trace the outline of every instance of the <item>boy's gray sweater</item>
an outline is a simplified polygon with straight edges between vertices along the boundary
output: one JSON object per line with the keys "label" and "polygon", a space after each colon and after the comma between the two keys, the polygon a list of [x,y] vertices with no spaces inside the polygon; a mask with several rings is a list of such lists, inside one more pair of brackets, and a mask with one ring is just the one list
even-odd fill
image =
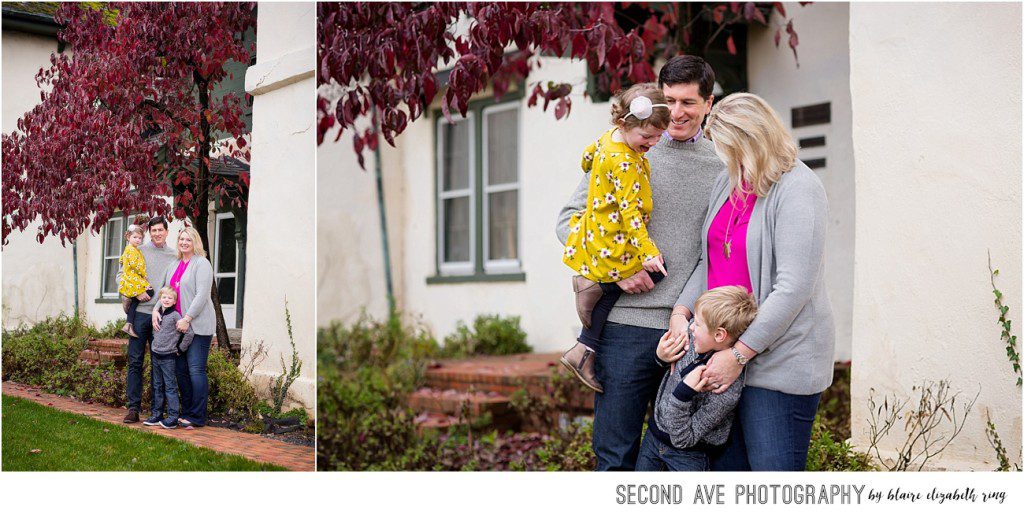
{"label": "boy's gray sweater", "polygon": [[191,328],[185,333],[178,332],[175,326],[178,321],[183,317],[172,307],[161,312],[162,316],[160,324],[160,330],[154,332],[151,349],[154,354],[163,356],[184,353],[191,344],[195,334]]}
{"label": "boy's gray sweater", "polygon": [[697,359],[697,354],[692,348],[676,363],[673,371],[665,373],[656,398],[653,415],[657,428],[669,436],[671,445],[678,449],[692,448],[702,442],[711,445],[723,445],[727,440],[734,414],[744,383],[744,372],[740,375],[727,390],[719,394],[708,392],[696,392],[683,382],[684,375],[679,372]]}
{"label": "boy's gray sweater", "polygon": [[[628,325],[667,330],[672,307],[701,257],[701,226],[708,208],[710,192],[716,178],[726,167],[715,154],[713,144],[705,138],[692,143],[679,141],[665,137],[646,154],[651,166],[652,211],[651,220],[647,227],[649,234],[663,255],[668,275],[648,293],[622,295],[610,312],[609,321]],[[585,174],[568,202],[560,212],[555,233],[563,246],[570,231],[569,222],[572,214],[585,208],[590,177]]]}

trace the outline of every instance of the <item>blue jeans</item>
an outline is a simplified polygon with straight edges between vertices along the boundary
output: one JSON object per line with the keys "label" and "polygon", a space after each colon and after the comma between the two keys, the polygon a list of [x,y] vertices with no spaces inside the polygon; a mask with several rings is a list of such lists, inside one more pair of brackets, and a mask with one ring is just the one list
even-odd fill
{"label": "blue jeans", "polygon": [[640,445],[643,424],[648,407],[654,399],[666,368],[659,366],[656,360],[657,343],[666,330],[640,327],[608,322],[605,326],[595,361],[595,373],[605,393],[595,393],[593,447],[597,460],[598,470],[633,470],[636,465]]}
{"label": "blue jeans", "polygon": [[703,450],[693,449],[677,449],[658,440],[649,430],[643,438],[635,471],[706,471],[710,469],[708,457]]}
{"label": "blue jeans", "polygon": [[711,466],[713,471],[803,471],[806,467],[806,462],[812,427],[821,393],[808,395],[794,395],[756,387],[747,386],[743,389],[728,440],[722,452],[713,456]]}
{"label": "blue jeans", "polygon": [[211,345],[212,335],[195,335],[193,341],[184,354],[178,355],[175,364],[178,384],[181,392],[182,413],[181,417],[196,425],[201,426],[205,425],[207,421],[207,411],[209,388],[207,373],[207,362]]}
{"label": "blue jeans", "polygon": [[[136,316],[132,326],[138,337],[129,337],[127,360],[126,392],[129,409],[141,410],[142,384],[143,366],[147,345],[152,342],[153,330],[151,317],[146,315]],[[153,388],[153,380],[151,376],[151,391]]]}
{"label": "blue jeans", "polygon": [[166,411],[168,419],[174,420],[178,419],[180,406],[178,397],[175,365],[176,359],[174,355],[160,356],[162,355],[151,354],[153,385],[153,399],[151,412],[153,417],[159,417]]}

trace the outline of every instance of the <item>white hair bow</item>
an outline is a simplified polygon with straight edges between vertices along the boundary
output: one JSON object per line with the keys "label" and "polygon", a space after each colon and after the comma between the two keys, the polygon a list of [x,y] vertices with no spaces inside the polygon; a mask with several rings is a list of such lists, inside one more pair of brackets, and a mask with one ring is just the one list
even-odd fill
{"label": "white hair bow", "polygon": [[645,120],[651,116],[654,107],[663,107],[668,108],[668,104],[653,104],[650,98],[643,96],[639,96],[630,101],[630,112],[622,117],[623,120],[631,114],[640,120]]}

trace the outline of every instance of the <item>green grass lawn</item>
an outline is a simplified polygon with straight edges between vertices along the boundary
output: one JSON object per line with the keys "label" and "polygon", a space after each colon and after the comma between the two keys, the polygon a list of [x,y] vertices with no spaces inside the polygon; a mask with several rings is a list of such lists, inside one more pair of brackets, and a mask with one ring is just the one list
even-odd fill
{"label": "green grass lawn", "polygon": [[2,395],[2,466],[4,471],[249,471],[285,470],[278,466],[260,463],[238,456],[221,453],[173,439],[93,419],[89,417],[61,411],[19,398]]}

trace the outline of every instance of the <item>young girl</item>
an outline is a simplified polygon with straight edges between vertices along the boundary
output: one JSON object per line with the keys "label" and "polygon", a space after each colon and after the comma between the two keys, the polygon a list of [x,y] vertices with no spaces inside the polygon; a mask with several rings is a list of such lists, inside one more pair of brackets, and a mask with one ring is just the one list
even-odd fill
{"label": "young girl", "polygon": [[651,273],[652,280],[658,282],[666,273],[664,261],[646,228],[652,208],[649,164],[644,155],[659,139],[670,123],[670,113],[660,88],[654,83],[643,83],[619,92],[612,103],[612,128],[585,149],[582,159],[582,169],[590,174],[586,210],[575,213],[570,221],[571,230],[565,247],[563,262],[580,274],[573,278],[577,309],[584,327],[576,344],[561,357],[560,361],[586,385],[597,392],[604,392],[594,374],[593,356],[609,313],[622,292],[615,283],[632,276],[643,269]]}
{"label": "young girl", "polygon": [[125,296],[127,320],[121,330],[133,337],[137,337],[133,326],[139,301],[136,297],[144,292],[152,296],[154,292],[146,278],[146,266],[144,258],[138,247],[142,244],[144,237],[144,232],[141,226],[133,224],[129,226],[125,234],[128,243],[120,257],[119,261],[122,271],[118,292]]}

